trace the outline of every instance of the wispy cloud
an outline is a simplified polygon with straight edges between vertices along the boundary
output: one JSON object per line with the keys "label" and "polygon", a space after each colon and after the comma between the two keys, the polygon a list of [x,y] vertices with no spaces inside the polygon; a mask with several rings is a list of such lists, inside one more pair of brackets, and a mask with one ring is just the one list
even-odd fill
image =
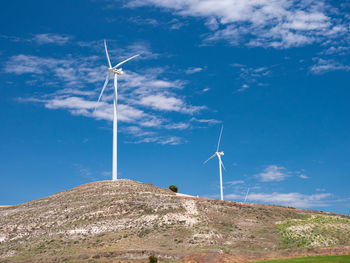
{"label": "wispy cloud", "polygon": [[66,58],[60,58],[42,57],[20,54],[11,57],[5,64],[4,71],[7,73],[13,73],[18,75],[25,74],[34,74],[38,77],[46,75],[51,77],[45,82],[45,86],[52,85],[57,81],[62,82],[66,86],[78,88],[86,85],[86,83],[97,83],[103,81],[104,77],[102,73],[105,67],[96,65],[97,60],[97,56],[92,56],[77,58],[68,57]]}
{"label": "wispy cloud", "polygon": [[14,36],[0,35],[1,38],[4,38],[14,42],[22,42],[35,43],[39,45],[50,44],[61,46],[65,45],[70,41],[71,41],[73,37],[69,35],[65,34],[49,33],[41,33],[39,34],[32,35],[29,37],[20,37]]}
{"label": "wispy cloud", "polygon": [[234,181],[230,181],[226,182],[226,184],[233,185],[242,184],[246,183],[242,180],[238,180]]}
{"label": "wispy cloud", "polygon": [[142,143],[155,143],[163,145],[176,145],[181,144],[185,142],[183,138],[175,136],[169,135],[159,135],[157,132],[153,131],[146,131],[143,129],[137,126],[128,126],[126,127],[122,127],[123,132],[129,135],[131,135],[134,139],[128,142],[131,143],[135,144]]}
{"label": "wispy cloud", "polygon": [[153,109],[167,111],[172,111],[186,113],[192,114],[199,111],[199,110],[204,109],[204,106],[189,106],[185,104],[183,100],[172,96],[168,96],[163,93],[164,94],[159,94],[151,95],[141,98],[140,102],[138,102],[142,105],[152,107]]}
{"label": "wispy cloud", "polygon": [[285,168],[280,166],[274,165],[270,165],[266,167],[263,172],[259,173],[257,176],[264,182],[281,181],[285,179],[285,178],[289,176]]}
{"label": "wispy cloud", "polygon": [[238,69],[239,71],[238,75],[239,74],[237,79],[241,80],[243,83],[239,89],[236,91],[241,92],[242,92],[248,89],[252,85],[256,85],[260,86],[263,85],[264,79],[265,77],[269,77],[271,75],[272,71],[270,67],[263,66],[261,67],[248,67],[250,66],[235,63],[235,64],[230,65],[233,67]]}
{"label": "wispy cloud", "polygon": [[346,55],[350,53],[350,46],[330,46],[325,50],[320,52],[319,54],[324,55]]}
{"label": "wispy cloud", "polygon": [[[132,17],[128,19],[128,21],[137,25],[143,26],[162,27],[166,27],[171,30],[178,30],[185,26],[185,23],[175,18],[170,20],[157,20],[153,18],[146,18],[138,16],[134,17]],[[108,22],[115,22],[116,19],[108,19],[107,23]]]}
{"label": "wispy cloud", "polygon": [[192,122],[197,122],[199,123],[212,125],[222,123],[222,121],[214,119],[200,119],[193,117],[189,120]]}
{"label": "wispy cloud", "polygon": [[262,172],[256,175],[255,177],[259,178],[262,182],[277,182],[285,180],[287,177],[294,176],[303,179],[309,179],[310,177],[305,174],[305,170],[303,169],[302,169],[298,171],[288,171],[285,167],[276,165],[270,165],[266,167],[265,167]]}
{"label": "wispy cloud", "polygon": [[189,68],[184,72],[189,75],[192,74],[199,72],[200,72],[204,69],[200,67],[192,67],[190,68]]}
{"label": "wispy cloud", "polygon": [[145,25],[158,26],[159,24],[159,23],[156,19],[150,18],[145,18],[138,16],[137,17],[133,17],[129,18],[129,20],[130,22],[135,24],[138,25]]}
{"label": "wispy cloud", "polygon": [[[43,104],[48,109],[60,109],[69,111],[72,115],[79,115],[100,120],[106,120],[110,121],[113,119],[112,90],[108,86],[100,103],[96,106],[96,101],[105,77],[106,71],[104,55],[102,51],[102,56],[67,56],[62,58],[42,57],[22,54],[10,57],[3,67],[3,72],[19,75],[27,75],[28,81],[37,87],[42,89],[38,96],[18,99],[19,101]],[[140,142],[152,142],[162,144],[176,145],[187,141],[177,135],[169,133],[194,127],[194,116],[207,108],[203,106],[192,105],[187,101],[186,96],[180,94],[187,82],[180,79],[171,79],[163,77],[166,68],[141,68],[141,73],[135,71],[125,70],[125,74],[119,79],[120,83],[118,98],[118,120],[126,124],[141,129],[138,133],[130,133]],[[173,121],[169,112],[188,116],[181,122]],[[135,44],[126,49],[136,52],[145,48]],[[212,124],[216,120],[202,120],[197,123]],[[148,59],[152,58],[152,51],[146,51]],[[44,92],[47,88],[56,90],[50,93]],[[155,129],[154,133],[150,133],[149,129]]]}
{"label": "wispy cloud", "polygon": [[69,40],[70,42],[71,37],[67,35],[63,35],[51,33],[46,33],[44,34],[37,34],[33,37],[33,41],[40,45],[46,44],[65,45]]}
{"label": "wispy cloud", "polygon": [[344,65],[332,59],[328,59],[316,58],[313,60],[317,62],[312,66],[310,67],[310,71],[314,74],[323,74],[332,71],[342,70],[345,71],[350,71],[350,66],[348,65]]}
{"label": "wispy cloud", "polygon": [[155,143],[163,145],[177,145],[182,144],[185,142],[183,138],[176,136],[154,136],[150,137],[145,137],[139,140],[134,140],[132,143],[136,144],[141,143]]}
{"label": "wispy cloud", "polygon": [[208,34],[205,40],[208,43],[215,41],[224,40],[233,45],[239,45],[244,44],[250,46],[257,46],[279,48],[285,48],[296,47],[310,44],[328,39],[334,39],[341,35],[346,35],[348,31],[348,23],[345,15],[338,11],[326,1],[304,1],[292,0],[270,1],[222,0],[221,1],[211,0],[204,0],[200,1],[194,0],[132,0],[125,3],[125,7],[131,8],[135,8],[148,5],[162,8],[167,11],[171,11],[176,15],[184,17],[188,16],[201,18],[212,33]]}
{"label": "wispy cloud", "polygon": [[242,92],[250,87],[248,86],[250,85],[244,84],[241,86],[242,87],[237,90],[238,92]]}
{"label": "wispy cloud", "polygon": [[[159,54],[152,51],[148,42],[140,41],[133,43],[129,45],[124,48],[115,48],[120,46],[118,42],[114,40],[106,39],[108,47],[108,52],[109,52],[112,64],[114,65],[123,60],[137,54],[141,54],[142,55],[136,58],[138,60],[144,60],[159,58]],[[79,41],[75,43],[82,48],[90,49],[92,51],[96,54],[104,54],[104,46],[102,38],[101,40],[83,41]]]}
{"label": "wispy cloud", "polygon": [[180,123],[173,123],[165,125],[166,130],[167,129],[171,129],[184,130],[189,128],[190,127],[190,123],[178,122]]}
{"label": "wispy cloud", "polygon": [[[288,193],[280,193],[276,192],[270,193],[261,193],[251,192],[247,197],[247,202],[258,202],[266,204],[272,204],[277,205],[290,206],[300,208],[323,207],[330,205],[332,195],[331,193],[311,194],[309,195],[296,192]],[[225,199],[240,200],[244,199],[244,195],[234,194],[225,195]]]}
{"label": "wispy cloud", "polygon": [[175,18],[173,19],[168,23],[169,27],[169,29],[174,30],[178,30],[182,28],[187,24],[181,20]]}

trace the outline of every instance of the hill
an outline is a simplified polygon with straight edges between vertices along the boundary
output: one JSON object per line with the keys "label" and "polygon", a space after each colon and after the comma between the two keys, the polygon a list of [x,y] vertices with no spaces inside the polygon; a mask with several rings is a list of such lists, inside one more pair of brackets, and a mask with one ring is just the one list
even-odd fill
{"label": "hill", "polygon": [[129,180],[118,180],[89,183],[45,198],[14,206],[0,208],[0,262],[109,262],[115,260],[127,260],[144,261],[152,254],[164,261],[219,262],[241,262],[269,258],[276,258],[300,255],[339,254],[350,254],[350,220],[348,216],[275,206],[253,204],[189,197],[178,195],[169,190]]}

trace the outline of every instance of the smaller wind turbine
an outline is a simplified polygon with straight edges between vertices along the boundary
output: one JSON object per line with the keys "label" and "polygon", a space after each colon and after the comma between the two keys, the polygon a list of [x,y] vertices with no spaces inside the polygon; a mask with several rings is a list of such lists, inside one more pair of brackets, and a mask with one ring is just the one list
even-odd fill
{"label": "smaller wind turbine", "polygon": [[250,188],[251,187],[248,187],[245,197],[244,202],[246,202]]}
{"label": "smaller wind turbine", "polygon": [[204,164],[208,162],[210,160],[216,156],[218,156],[217,157],[219,161],[219,165],[220,183],[220,190],[221,200],[223,200],[223,191],[222,174],[222,167],[226,170],[221,159],[221,156],[225,155],[223,151],[219,152],[220,141],[221,139],[223,129],[223,125],[221,128],[221,129],[218,142],[217,149],[215,153],[207,160],[204,163]]}

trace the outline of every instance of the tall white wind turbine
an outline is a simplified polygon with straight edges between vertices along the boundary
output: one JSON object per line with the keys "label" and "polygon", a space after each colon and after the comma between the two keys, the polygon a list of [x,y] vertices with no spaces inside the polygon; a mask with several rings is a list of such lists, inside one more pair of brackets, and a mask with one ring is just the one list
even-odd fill
{"label": "tall white wind turbine", "polygon": [[107,85],[109,81],[112,76],[114,77],[114,100],[113,107],[114,111],[113,126],[113,167],[112,180],[117,180],[117,100],[118,96],[117,87],[117,82],[118,76],[123,74],[122,68],[119,68],[121,65],[134,58],[138,56],[139,56],[139,54],[131,57],[117,64],[116,66],[112,67],[107,49],[106,41],[104,41],[104,45],[107,59],[109,68],[108,67],[108,71],[106,79],[99,97],[97,103],[98,104]]}
{"label": "tall white wind turbine", "polygon": [[221,128],[221,129],[217,146],[217,150],[216,151],[209,159],[204,162],[204,164],[208,162],[208,161],[216,156],[217,156],[219,162],[219,166],[220,182],[220,190],[221,200],[223,200],[223,190],[222,173],[222,167],[226,170],[221,159],[221,156],[225,155],[223,151],[219,152],[220,142],[222,134],[223,129],[223,125]]}

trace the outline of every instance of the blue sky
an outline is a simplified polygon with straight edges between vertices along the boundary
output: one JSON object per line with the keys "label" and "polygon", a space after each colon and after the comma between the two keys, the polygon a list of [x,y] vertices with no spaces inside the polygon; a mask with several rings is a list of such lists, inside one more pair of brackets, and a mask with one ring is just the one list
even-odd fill
{"label": "blue sky", "polygon": [[277,1],[215,0],[171,0],[83,1],[1,1],[0,55],[1,59],[0,135],[1,181],[0,204],[15,204],[43,197],[84,183],[111,179],[112,139],[112,82],[97,110],[93,111],[106,74],[107,66],[102,40],[107,39],[112,65],[139,52],[141,56],[122,67],[125,73],[120,79],[118,153],[118,176],[164,187],[175,183],[183,193],[215,198],[219,198],[218,160],[213,160],[203,166],[203,161],[214,153],[221,125],[225,125],[222,139],[223,161],[227,170],[223,172],[225,200],[242,201],[249,186],[248,202],[285,205],[349,214],[350,126],[349,82],[350,60],[350,3],[342,1],[281,0]]}

